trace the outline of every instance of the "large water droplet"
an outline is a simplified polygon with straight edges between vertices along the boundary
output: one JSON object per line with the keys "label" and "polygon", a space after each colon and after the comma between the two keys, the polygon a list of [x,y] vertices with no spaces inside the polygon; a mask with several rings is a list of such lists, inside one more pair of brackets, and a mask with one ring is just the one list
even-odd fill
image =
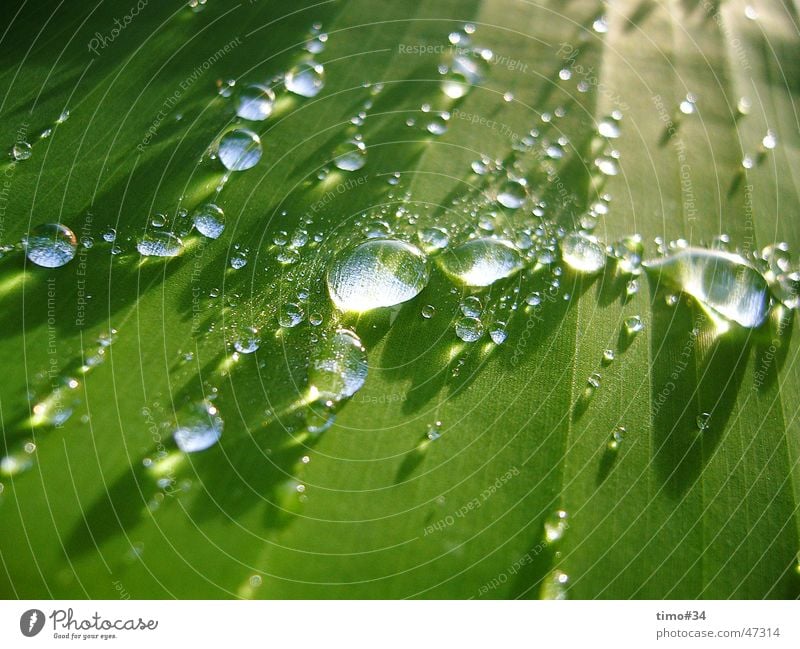
{"label": "large water droplet", "polygon": [[527,195],[525,183],[520,180],[509,179],[500,189],[497,195],[497,201],[502,205],[510,209],[517,209],[522,206]]}
{"label": "large water droplet", "polygon": [[77,240],[75,234],[64,225],[51,223],[36,226],[24,240],[27,257],[31,262],[39,266],[50,268],[62,267],[75,257],[77,246]]}
{"label": "large water droplet", "polygon": [[262,156],[262,148],[259,136],[248,129],[235,129],[224,134],[219,142],[217,153],[221,163],[230,171],[240,171],[249,169],[256,165]]}
{"label": "large water droplet", "polygon": [[252,84],[244,88],[237,97],[236,104],[236,115],[242,118],[253,121],[261,121],[266,119],[272,113],[275,101],[275,94],[271,88],[260,84]]}
{"label": "large water droplet", "polygon": [[330,401],[334,403],[353,396],[363,385],[367,377],[368,369],[366,351],[357,335],[348,329],[340,329],[321,344],[312,361],[309,373],[309,390],[312,400]]}
{"label": "large water droplet", "polygon": [[561,242],[562,257],[565,263],[576,271],[588,273],[595,273],[599,271],[605,266],[606,258],[604,247],[594,237],[579,232],[566,235]]}
{"label": "large water droplet", "polygon": [[303,61],[292,68],[285,74],[285,85],[287,90],[295,94],[305,97],[314,97],[324,88],[325,76],[323,65],[310,61]]}
{"label": "large water droplet", "polygon": [[216,240],[224,230],[224,214],[222,209],[218,206],[212,203],[207,203],[198,207],[194,213],[192,218],[196,229],[203,235]]}
{"label": "large water droplet", "polygon": [[481,238],[468,241],[442,254],[438,259],[440,266],[444,272],[466,285],[475,287],[488,286],[501,279],[507,278],[519,271],[523,265],[519,254],[512,244],[506,241],[489,238]]}
{"label": "large water droplet", "polygon": [[763,276],[741,256],[723,251],[685,248],[667,257],[647,261],[643,265],[650,271],[658,274],[667,282],[694,298],[703,306],[727,320],[735,322],[744,327],[751,328],[759,326],[766,320],[769,310],[769,287]]}
{"label": "large water droplet", "polygon": [[173,434],[176,445],[184,452],[188,453],[202,451],[214,445],[221,436],[224,423],[216,407],[207,401],[202,401],[190,405],[177,414],[177,427]]}
{"label": "large water droplet", "polygon": [[418,248],[405,242],[389,239],[372,239],[359,245],[336,258],[328,271],[327,282],[330,295],[337,307],[343,311],[363,312],[380,307],[393,306],[409,300],[419,294],[428,283],[429,271],[426,257]]}
{"label": "large water droplet", "polygon": [[173,257],[180,254],[183,248],[183,243],[180,238],[171,233],[162,231],[152,231],[144,234],[137,243],[137,249],[141,255],[145,256],[168,257]]}

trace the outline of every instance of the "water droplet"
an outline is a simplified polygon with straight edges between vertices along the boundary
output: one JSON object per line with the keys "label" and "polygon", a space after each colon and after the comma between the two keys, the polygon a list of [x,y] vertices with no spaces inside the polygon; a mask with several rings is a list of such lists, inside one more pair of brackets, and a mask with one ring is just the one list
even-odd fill
{"label": "water droplet", "polygon": [[261,121],[266,119],[272,113],[275,101],[275,92],[270,88],[260,84],[253,84],[247,86],[241,90],[236,100],[236,115],[244,119],[254,121]]}
{"label": "water droplet", "polygon": [[55,268],[63,266],[74,258],[77,247],[77,240],[73,231],[61,224],[50,223],[37,226],[31,230],[29,234],[24,240],[27,258],[33,263],[39,266],[49,268]]}
{"label": "water droplet", "polygon": [[490,50],[475,48],[467,48],[461,43],[465,40],[461,37],[457,51],[450,64],[445,66],[445,73],[442,80],[441,88],[445,95],[452,99],[458,99],[465,96],[473,86],[481,82],[488,70],[489,63],[493,56]]}
{"label": "water droplet", "polygon": [[563,600],[567,599],[567,590],[569,579],[568,575],[560,570],[554,570],[543,578],[540,589],[540,599],[545,600]]}
{"label": "water droplet", "polygon": [[141,255],[145,256],[166,257],[173,257],[179,255],[183,249],[183,243],[180,238],[171,233],[162,231],[152,231],[144,234],[139,240],[137,244],[137,249]]}
{"label": "water droplet", "polygon": [[616,121],[607,119],[605,119],[598,124],[598,133],[603,137],[610,139],[617,139],[620,135],[620,128]]}
{"label": "water droplet", "polygon": [[317,436],[332,427],[336,419],[333,400],[319,399],[309,405],[306,415],[305,423],[307,431],[312,435]]}
{"label": "water droplet", "polygon": [[568,513],[563,510],[557,510],[551,514],[545,519],[544,526],[544,541],[549,544],[555,543],[562,539],[568,527]]}
{"label": "water droplet", "polygon": [[510,102],[514,100],[514,95],[512,92],[508,91],[503,94],[503,98],[505,102]]}
{"label": "water droplet", "polygon": [[235,350],[239,353],[244,354],[251,354],[258,350],[259,346],[258,330],[253,327],[244,327],[233,344]]}
{"label": "water droplet", "polygon": [[357,138],[349,139],[337,146],[334,152],[334,164],[338,169],[346,171],[354,171],[362,168],[367,163],[367,153],[365,143]]}
{"label": "water droplet", "polygon": [[380,307],[392,306],[408,301],[420,293],[428,283],[429,271],[425,255],[417,248],[409,243],[390,239],[371,239],[353,248],[336,258],[327,273],[327,284],[330,295],[337,307],[343,311],[363,312]]}
{"label": "water droplet", "polygon": [[319,399],[330,401],[334,403],[353,396],[363,385],[367,378],[368,370],[366,351],[357,335],[348,329],[340,329],[322,343],[312,361],[309,376],[310,393],[314,400]]}
{"label": "water droplet", "polygon": [[428,319],[432,318],[435,314],[436,310],[434,306],[429,304],[424,306],[421,311],[422,318]]}
{"label": "water droplet", "polygon": [[619,448],[627,432],[625,426],[618,425],[612,432],[607,444],[608,451],[616,452]]}
{"label": "water droplet", "polygon": [[249,169],[256,165],[262,156],[262,148],[259,136],[248,129],[235,129],[224,134],[219,142],[217,153],[219,159],[225,168],[232,171],[241,171]]}
{"label": "water droplet", "polygon": [[640,316],[637,315],[626,318],[624,321],[624,327],[626,332],[629,336],[633,336],[640,332],[644,329],[644,323]]}
{"label": "water droplet", "polygon": [[429,441],[434,441],[440,438],[442,434],[441,431],[442,426],[442,422],[437,420],[433,423],[428,425],[426,432],[426,436]]}
{"label": "water droplet", "polygon": [[287,90],[295,94],[308,98],[316,96],[323,88],[325,83],[325,73],[322,65],[311,61],[303,61],[292,68],[285,74],[285,86]]}
{"label": "water droplet", "polygon": [[216,83],[217,89],[218,94],[223,97],[227,98],[231,96],[235,87],[236,83],[234,79],[226,79],[228,80],[217,79]]}
{"label": "water droplet", "polygon": [[474,342],[481,338],[484,330],[482,322],[478,318],[465,316],[459,319],[456,323],[455,327],[456,335],[462,340],[469,343]]}
{"label": "water droplet", "polygon": [[436,113],[431,117],[426,126],[426,130],[430,133],[437,136],[442,135],[447,132],[448,128],[449,113]]}
{"label": "water droplet", "polygon": [[668,256],[643,263],[648,271],[655,272],[668,283],[694,298],[703,306],[727,320],[735,322],[746,328],[757,327],[766,320],[769,310],[769,288],[764,277],[741,256],[723,251],[686,248]]}
{"label": "water droplet", "polygon": [[539,306],[542,302],[542,298],[540,292],[531,292],[525,299],[526,304],[530,306]]}
{"label": "water droplet", "polygon": [[639,285],[638,280],[632,279],[627,283],[626,288],[626,296],[631,297],[636,294],[637,294],[639,289]]}
{"label": "water droplet", "polygon": [[33,466],[33,461],[28,454],[14,453],[0,458],[0,474],[9,477],[15,476],[28,470]]}
{"label": "water droplet", "polygon": [[278,318],[279,326],[286,328],[293,328],[302,322],[304,315],[303,309],[300,305],[293,303],[288,303],[281,306]]}
{"label": "water droplet", "polygon": [[205,203],[197,208],[193,214],[192,218],[195,227],[202,235],[212,239],[216,239],[220,236],[224,229],[224,214],[222,209],[218,206],[212,203]]}
{"label": "water droplet", "polygon": [[468,296],[461,302],[460,307],[462,314],[469,317],[477,317],[481,314],[483,306],[480,300],[477,296]]}
{"label": "water droplet", "polygon": [[491,340],[497,345],[504,343],[508,336],[505,322],[497,321],[491,325],[489,333]]}
{"label": "water droplet", "polygon": [[109,243],[113,243],[116,239],[117,233],[114,228],[110,228],[105,231],[103,235],[102,234],[104,240]]}
{"label": "water droplet", "polygon": [[773,131],[769,130],[762,140],[762,145],[766,150],[770,150],[774,149],[777,145],[777,137]]}
{"label": "water droplet", "polygon": [[16,161],[21,161],[28,160],[32,154],[32,147],[27,141],[21,141],[14,144],[11,150],[11,157]]}
{"label": "water droplet", "polygon": [[742,167],[747,170],[753,169],[755,165],[755,159],[750,155],[745,155],[741,162]]}
{"label": "water droplet", "polygon": [[449,243],[449,235],[445,229],[438,227],[429,227],[419,231],[417,236],[422,247],[428,254],[445,248]]}
{"label": "water droplet", "polygon": [[642,256],[644,251],[644,248],[641,236],[637,235],[630,235],[616,242],[609,247],[609,253],[615,258],[618,269],[624,273],[638,275],[641,271]]}
{"label": "water droplet", "polygon": [[608,24],[606,16],[602,15],[593,22],[592,27],[595,32],[603,34],[608,32]]}
{"label": "water droplet", "polygon": [[704,431],[708,429],[710,425],[711,414],[707,412],[701,412],[696,418],[696,426],[699,431]]}
{"label": "water droplet", "polygon": [[177,413],[177,427],[173,433],[173,437],[178,448],[185,453],[197,452],[207,449],[215,444],[221,437],[224,423],[216,407],[208,401],[202,401],[191,404]]}
{"label": "water droplet", "polygon": [[608,364],[612,363],[615,359],[615,354],[614,350],[609,348],[610,349],[605,349],[602,356],[604,364]]}
{"label": "water droplet", "polygon": [[247,263],[247,256],[244,252],[239,250],[234,252],[230,257],[230,265],[233,269],[237,270],[243,268]]}
{"label": "water droplet", "polygon": [[680,102],[679,107],[680,112],[686,115],[690,115],[696,113],[696,96],[692,93],[688,93],[684,99]]}
{"label": "water droplet", "polygon": [[738,99],[737,105],[737,110],[741,115],[745,115],[749,114],[752,106],[751,100],[747,96],[743,96]]}
{"label": "water droplet", "polygon": [[599,271],[605,266],[606,260],[605,249],[598,243],[597,238],[578,232],[568,234],[561,240],[561,251],[564,262],[576,271],[588,273],[595,273]]}
{"label": "water droplet", "polygon": [[478,238],[466,242],[445,252],[438,257],[438,261],[443,271],[453,278],[467,285],[476,287],[489,286],[497,281],[511,276],[520,270],[523,265],[518,251],[507,241],[490,238]]}
{"label": "water droplet", "polygon": [[498,192],[497,197],[497,201],[503,206],[510,209],[517,209],[522,206],[527,196],[527,189],[523,180],[509,179],[501,188]]}

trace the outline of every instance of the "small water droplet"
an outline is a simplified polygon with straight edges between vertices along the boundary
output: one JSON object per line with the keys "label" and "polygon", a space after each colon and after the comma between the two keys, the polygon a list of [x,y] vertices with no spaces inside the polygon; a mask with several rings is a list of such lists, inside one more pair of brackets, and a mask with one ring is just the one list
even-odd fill
{"label": "small water droplet", "polygon": [[552,513],[545,519],[544,526],[544,541],[549,544],[554,544],[562,539],[568,527],[568,513],[564,510],[559,509]]}
{"label": "small water droplet", "polygon": [[707,412],[703,412],[696,416],[696,426],[699,431],[704,431],[708,429],[710,425],[711,414]]}
{"label": "small water droplet", "polygon": [[609,119],[605,119],[598,124],[598,133],[603,137],[610,139],[617,139],[620,135],[620,128],[617,122]]}
{"label": "small water droplet", "polygon": [[762,145],[766,150],[770,150],[774,149],[777,145],[777,137],[773,131],[769,130],[762,140]]}
{"label": "small water droplet", "polygon": [[238,95],[236,99],[236,114],[241,118],[252,121],[261,121],[266,119],[272,113],[276,97],[274,91],[270,88],[261,84],[252,84],[243,88]]}
{"label": "small water droplet", "polygon": [[218,143],[217,154],[220,161],[227,170],[234,171],[241,171],[249,169],[256,165],[262,156],[262,148],[259,136],[250,130],[244,129],[234,129],[224,134]]}
{"label": "small water droplet", "polygon": [[19,141],[12,146],[11,153],[11,157],[16,161],[21,161],[28,160],[32,154],[32,147],[27,141]]}
{"label": "small water droplet", "polygon": [[435,306],[428,304],[423,307],[421,311],[422,318],[428,319],[432,318],[436,312]]}
{"label": "small water droplet", "polygon": [[510,209],[517,209],[522,206],[527,196],[527,189],[524,181],[516,179],[508,179],[500,189],[497,194],[497,201],[503,206]]}
{"label": "small water droplet", "polygon": [[285,86],[287,90],[295,94],[308,98],[316,96],[323,88],[325,84],[325,74],[323,66],[313,61],[303,61],[296,65],[287,72],[285,76]]}
{"label": "small water droplet", "polygon": [[627,283],[626,288],[626,296],[631,297],[638,293],[639,289],[639,284],[638,280],[632,279]]}
{"label": "small water droplet", "polygon": [[74,258],[77,248],[77,239],[73,231],[61,224],[50,223],[37,226],[33,228],[23,242],[27,257],[31,262],[39,266],[49,268],[55,268],[63,266]]}
{"label": "small water droplet", "polygon": [[179,255],[183,249],[183,243],[180,238],[169,232],[159,231],[151,231],[144,234],[139,240],[137,244],[137,249],[142,256],[169,257],[173,257]]}
{"label": "small water droplet", "polygon": [[578,232],[568,234],[561,240],[561,251],[564,262],[576,271],[588,273],[595,273],[599,271],[605,266],[606,260],[605,250],[598,242],[596,238],[582,233]]}
{"label": "small water droplet", "polygon": [[309,391],[314,399],[320,399],[334,403],[353,396],[363,385],[367,378],[368,370],[366,351],[357,335],[348,329],[340,329],[321,344],[312,361],[309,373]]}
{"label": "small water droplet", "polygon": [[456,334],[462,341],[470,343],[478,340],[482,337],[484,329],[482,322],[478,318],[466,316],[459,319],[456,323],[455,328]]}
{"label": "small water droplet", "polygon": [[468,296],[461,302],[460,307],[462,314],[469,317],[479,317],[482,311],[483,306],[480,300],[477,296]]}
{"label": "small water droplet", "polygon": [[198,452],[207,449],[217,443],[221,436],[224,423],[216,407],[206,400],[191,404],[180,411],[176,414],[177,427],[172,435],[176,444],[180,450],[186,453]]}
{"label": "small water droplet", "polygon": [[245,252],[240,250],[234,252],[230,257],[230,265],[233,269],[237,270],[243,268],[247,263],[247,256]]}
{"label": "small water droplet", "polygon": [[223,210],[215,204],[211,203],[205,203],[197,208],[192,216],[193,222],[195,227],[202,235],[212,239],[217,239],[222,233],[225,227]]}
{"label": "small water droplet", "polygon": [[300,305],[293,303],[288,303],[281,306],[278,318],[279,326],[286,328],[292,328],[301,323],[304,317],[304,313],[302,308]]}
{"label": "small water droplet", "polygon": [[627,432],[625,426],[618,425],[612,432],[608,441],[607,446],[608,450],[614,452],[618,451],[621,444],[622,443]]}
{"label": "small water droplet", "polygon": [[608,364],[612,363],[615,359],[615,353],[613,349],[608,348],[603,351],[602,359],[604,364]]}
{"label": "small water droplet", "polygon": [[444,249],[449,243],[449,236],[446,230],[440,227],[431,227],[420,230],[417,235],[420,243],[425,252],[430,253]]}
{"label": "small water droplet", "polygon": [[253,327],[244,327],[235,341],[233,345],[235,350],[239,353],[244,354],[251,354],[258,350],[260,345],[258,335],[258,330]]}
{"label": "small water droplet", "polygon": [[442,426],[442,422],[438,420],[427,426],[426,434],[427,440],[434,441],[440,438],[442,434],[441,431]]}
{"label": "small water droplet", "polygon": [[569,579],[567,574],[560,570],[554,570],[543,578],[540,589],[540,599],[545,600],[563,600],[567,599],[567,591]]}
{"label": "small water droplet", "polygon": [[339,144],[334,151],[334,164],[338,169],[346,171],[354,171],[362,168],[367,163],[367,152],[366,147],[363,141],[357,138],[353,138]]}
{"label": "small water droplet", "polygon": [[505,322],[500,321],[496,321],[490,326],[489,334],[492,341],[497,345],[499,345],[505,342],[508,336]]}
{"label": "small water droplet", "polygon": [[624,321],[624,327],[628,335],[632,336],[640,332],[644,329],[644,323],[639,315],[627,317]]}

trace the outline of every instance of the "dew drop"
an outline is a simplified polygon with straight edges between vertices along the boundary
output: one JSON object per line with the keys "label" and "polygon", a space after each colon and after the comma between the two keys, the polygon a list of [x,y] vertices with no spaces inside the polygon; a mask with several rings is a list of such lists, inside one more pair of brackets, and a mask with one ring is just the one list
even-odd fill
{"label": "dew drop", "polygon": [[626,332],[629,336],[633,336],[640,332],[644,329],[644,324],[640,316],[636,315],[635,316],[631,316],[625,319],[623,324]]}
{"label": "dew drop", "polygon": [[348,329],[340,329],[321,344],[312,361],[309,373],[309,391],[314,400],[319,399],[336,403],[344,399],[352,397],[363,385],[367,378],[368,370],[366,351],[357,335]]}
{"label": "dew drop", "polygon": [[204,236],[213,239],[217,239],[223,232],[225,224],[223,210],[215,204],[211,203],[207,203],[198,207],[193,214],[192,218],[195,228]]}
{"label": "dew drop", "polygon": [[16,161],[21,161],[28,160],[32,155],[32,147],[27,141],[21,141],[14,144],[11,150],[11,157]]}
{"label": "dew drop", "polygon": [[420,293],[428,283],[429,271],[426,257],[418,248],[408,243],[391,239],[371,239],[335,258],[327,273],[327,286],[333,302],[342,311],[362,312],[381,307],[393,306],[410,300]]}
{"label": "dew drop", "polygon": [[334,164],[338,169],[346,171],[354,171],[362,168],[367,163],[367,153],[365,143],[357,138],[352,138],[338,145],[334,151]]}
{"label": "dew drop", "polygon": [[235,129],[224,134],[218,143],[217,154],[219,159],[225,168],[231,171],[241,171],[249,169],[256,165],[262,156],[262,145],[258,135],[248,129]]}
{"label": "dew drop", "polygon": [[422,318],[428,319],[432,318],[436,312],[435,306],[428,304],[423,307],[421,311]]}
{"label": "dew drop", "polygon": [[293,303],[288,303],[281,306],[278,317],[279,326],[286,328],[292,328],[301,323],[304,317],[304,313],[302,308],[300,305]]}
{"label": "dew drop", "polygon": [[612,432],[609,439],[607,443],[607,447],[609,451],[615,452],[619,450],[619,448],[622,443],[627,432],[625,426],[618,425]]}
{"label": "dew drop", "polygon": [[74,258],[77,247],[77,240],[73,231],[61,224],[50,223],[37,226],[33,228],[23,242],[27,257],[31,262],[39,266],[49,268],[55,268],[63,266]]}
{"label": "dew drop", "polygon": [[473,317],[477,317],[481,314],[483,307],[480,299],[476,296],[468,296],[460,303],[460,310],[464,316]]}
{"label": "dew drop", "polygon": [[183,243],[180,238],[171,233],[162,231],[152,231],[144,234],[139,240],[137,244],[137,249],[141,255],[145,256],[164,257],[174,257],[180,254],[183,249]]}
{"label": "dew drop", "polygon": [[544,526],[544,541],[549,544],[556,543],[562,539],[568,527],[568,513],[564,510],[556,510],[545,519]]}
{"label": "dew drop", "polygon": [[595,273],[599,271],[605,266],[606,260],[605,250],[598,242],[596,238],[582,233],[578,232],[567,234],[561,241],[562,260],[575,271],[587,273]]}
{"label": "dew drop", "polygon": [[497,201],[503,206],[510,209],[517,209],[523,205],[527,195],[526,187],[524,181],[512,179],[510,179],[499,190],[497,196]]}
{"label": "dew drop", "polygon": [[266,119],[272,113],[275,101],[275,92],[270,88],[260,84],[253,84],[247,86],[241,90],[236,100],[236,114],[241,118],[252,121],[261,121]]}
{"label": "dew drop", "polygon": [[609,253],[613,256],[616,261],[617,268],[623,273],[636,275],[640,274],[641,270],[642,257],[644,250],[643,242],[641,236],[637,235],[632,235],[623,238],[609,246]]}
{"label": "dew drop", "polygon": [[221,436],[224,423],[216,407],[206,400],[189,405],[176,415],[178,425],[173,434],[175,442],[179,449],[186,453],[198,452],[207,449],[217,443]]}
{"label": "dew drop", "polygon": [[236,251],[230,256],[230,260],[229,262],[231,267],[236,270],[243,268],[247,263],[247,258],[246,254],[242,251]]}
{"label": "dew drop", "polygon": [[563,600],[567,599],[567,590],[569,579],[567,574],[560,570],[554,570],[544,577],[540,589],[540,599],[545,600]]}
{"label": "dew drop", "polygon": [[505,342],[508,336],[505,322],[497,321],[490,326],[489,334],[492,341],[497,345],[499,345]]}
{"label": "dew drop", "polygon": [[703,306],[726,319],[747,328],[757,327],[766,320],[769,310],[769,287],[763,276],[741,256],[723,251],[694,248],[683,248],[669,256],[645,262],[647,270],[656,273],[666,282],[694,298]]}
{"label": "dew drop", "polygon": [[484,329],[482,323],[478,318],[466,316],[459,319],[456,323],[455,328],[456,334],[462,341],[470,343],[479,340],[483,334]]}
{"label": "dew drop", "polygon": [[696,418],[696,426],[699,431],[704,431],[708,429],[710,425],[711,414],[707,412],[703,412],[698,414]]}
{"label": "dew drop", "polygon": [[604,364],[608,364],[612,363],[615,359],[615,353],[613,349],[608,348],[603,351],[602,359]]}
{"label": "dew drop", "polygon": [[520,270],[523,265],[518,251],[507,241],[490,238],[478,238],[466,242],[441,254],[438,258],[438,262],[443,271],[451,277],[468,286],[478,287],[489,286],[497,281],[511,276]]}
{"label": "dew drop", "polygon": [[425,252],[430,253],[444,249],[449,243],[449,235],[445,229],[438,227],[431,227],[420,230],[417,235],[420,244]]}
{"label": "dew drop", "polygon": [[285,74],[285,86],[287,90],[295,94],[308,98],[316,96],[323,88],[325,83],[325,73],[322,65],[311,61],[303,61],[292,68]]}

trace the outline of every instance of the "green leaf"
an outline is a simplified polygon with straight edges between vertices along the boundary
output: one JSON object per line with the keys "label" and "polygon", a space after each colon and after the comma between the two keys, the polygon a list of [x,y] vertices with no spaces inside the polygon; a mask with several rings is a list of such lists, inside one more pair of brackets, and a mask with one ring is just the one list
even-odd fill
{"label": "green leaf", "polygon": [[[420,295],[399,306],[359,315],[334,311],[324,281],[332,256],[390,225],[404,233],[447,223],[454,241],[476,232],[493,187],[469,165],[482,155],[527,167],[530,190],[548,202],[547,222],[568,228],[605,192],[612,197],[593,234],[606,243],[639,232],[652,252],[654,236],[702,247],[724,232],[745,257],[778,240],[800,246],[798,221],[797,14],[793,3],[761,3],[754,21],[739,2],[605,3],[586,0],[534,4],[510,1],[220,3],[212,0],[197,14],[183,4],[148,3],[135,14],[121,6],[10,9],[0,70],[0,144],[32,143],[31,157],[0,168],[0,245],[15,245],[38,223],[60,222],[94,244],[61,269],[36,267],[18,246],[0,258],[4,374],[0,398],[5,460],[0,475],[0,595],[5,597],[528,598],[566,593],[569,598],[796,598],[800,593],[798,557],[800,465],[798,345],[790,312],[777,307],[764,327],[723,331],[689,296],[668,307],[670,288],[654,274],[627,300],[624,277],[610,261],[598,276],[551,272],[527,269],[477,292],[484,305],[516,300],[503,343],[460,341],[454,330],[463,297],[472,294],[430,261],[430,281]],[[217,94],[217,82],[263,83],[297,64],[313,23],[323,24],[325,87],[315,98],[281,93],[268,120],[243,124],[260,136],[264,152],[257,166],[228,176],[208,148],[236,122],[232,101]],[[309,372],[321,338],[341,327],[355,331],[366,349],[369,368],[365,386],[334,407],[334,426],[314,436],[308,432]],[[176,230],[182,215],[211,200],[225,210],[225,230],[216,241],[191,233],[176,258],[141,258],[135,244],[159,213]],[[484,78],[462,98],[450,101],[442,92],[438,67],[448,55],[448,33],[473,22],[473,43],[494,53]],[[170,435],[191,416],[209,416],[210,401],[224,423],[220,442],[201,452],[181,454]],[[367,165],[351,172],[334,168],[337,147],[357,130],[350,120],[363,109]],[[534,126],[551,143],[564,136],[564,159],[544,162],[515,150]],[[596,123],[621,110],[620,139],[598,138]],[[277,243],[307,230],[308,242],[281,262]],[[545,524],[557,509],[567,512],[558,539],[545,539]],[[290,303],[304,311],[300,325],[280,328],[278,319]],[[433,135],[424,128],[442,109],[451,111],[445,134]],[[518,227],[519,212],[497,208],[496,227]],[[232,344],[253,337],[258,329],[259,350],[234,356]],[[697,96],[694,115],[677,110],[688,92]],[[758,150],[769,128],[778,136],[777,148]],[[643,332],[626,334],[625,319],[642,318]],[[620,425],[626,432],[615,451],[608,444]],[[748,115],[736,111],[743,95],[752,103]],[[230,260],[245,252],[246,266],[233,270]],[[531,291],[541,292],[541,305],[524,303]]]}

